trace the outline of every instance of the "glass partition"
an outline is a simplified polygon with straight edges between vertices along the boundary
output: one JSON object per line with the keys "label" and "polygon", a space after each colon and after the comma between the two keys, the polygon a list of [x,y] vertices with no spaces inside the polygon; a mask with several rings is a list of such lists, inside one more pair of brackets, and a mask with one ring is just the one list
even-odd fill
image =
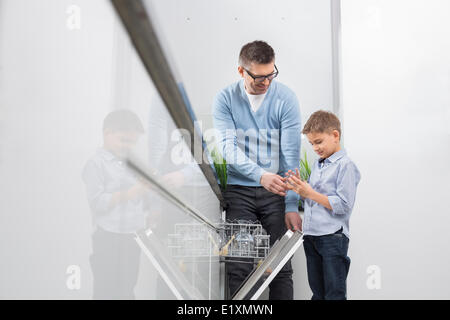
{"label": "glass partition", "polygon": [[[0,110],[0,168],[2,200],[0,204],[0,260],[0,298],[61,299],[178,299],[154,262],[148,258],[140,245],[138,236],[144,230],[153,236],[147,239],[157,250],[159,260],[174,268],[178,281],[191,288],[192,298],[221,299],[219,257],[211,242],[195,243],[195,239],[183,239],[184,243],[201,246],[202,252],[177,252],[174,242],[180,225],[203,225],[188,212],[170,202],[141,176],[126,165],[131,156],[163,186],[189,207],[199,212],[209,221],[218,223],[221,217],[220,192],[209,162],[209,181],[191,154],[192,131],[180,130],[161,95],[145,67],[112,4],[108,1],[77,1],[75,5],[65,1],[5,1],[0,2],[0,61],[1,65]],[[180,108],[188,105],[188,96],[182,93],[182,80],[176,75],[176,89],[184,99]],[[195,115],[187,108],[189,117],[181,120],[193,124]],[[170,66],[170,71],[176,74],[176,66]]]}
{"label": "glass partition", "polygon": [[[239,50],[244,43],[257,39],[265,39],[276,48],[281,81],[298,93],[304,119],[318,106],[333,109],[331,27],[330,0],[310,1],[223,1],[193,0],[189,1],[73,0],[0,0],[0,193],[0,298],[61,299],[119,298],[130,299],[224,299],[223,256],[241,257],[245,255],[259,261],[269,254],[268,236],[260,226],[246,222],[227,225],[221,220],[223,200],[209,152],[205,152],[205,145],[214,146],[211,107],[214,95],[231,82],[239,80],[236,70]],[[295,279],[296,297],[304,297],[307,287],[303,256],[297,256]]]}

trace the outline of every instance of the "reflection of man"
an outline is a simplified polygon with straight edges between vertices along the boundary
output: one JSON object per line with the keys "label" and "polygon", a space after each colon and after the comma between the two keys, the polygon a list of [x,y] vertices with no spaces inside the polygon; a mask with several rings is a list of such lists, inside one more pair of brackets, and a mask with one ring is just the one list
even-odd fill
{"label": "reflection of man", "polygon": [[[255,41],[246,45],[241,49],[238,70],[243,80],[233,84],[222,90],[215,98],[213,108],[214,126],[220,134],[219,141],[228,170],[228,183],[224,196],[227,203],[227,220],[259,220],[271,237],[271,245],[286,232],[286,225],[291,229],[300,229],[301,222],[298,212],[298,198],[296,194],[286,190],[284,172],[299,165],[300,149],[300,115],[298,102],[296,96],[289,88],[272,80],[279,74],[275,64],[275,55],[273,49],[264,41]],[[292,268],[289,261],[270,284],[270,299],[293,299]],[[233,294],[251,270],[252,264],[233,262],[228,265],[228,278],[230,294]]]}
{"label": "reflection of man", "polygon": [[[149,134],[147,138],[148,152],[148,166],[155,169],[155,176],[162,185],[176,195],[183,201],[206,215],[217,210],[216,201],[208,201],[208,197],[212,198],[212,191],[202,172],[191,156],[191,152],[184,140],[189,138],[183,134],[183,130],[177,130],[163,102],[159,96],[155,96],[151,102],[148,124],[148,130]],[[151,218],[150,224],[153,234],[165,245],[169,244],[168,234],[174,234],[176,224],[193,222],[192,217],[177,209],[167,200],[157,194],[152,199],[149,209]],[[200,292],[204,292],[207,297],[209,281],[197,281],[208,275],[210,265],[208,262],[195,260],[186,261],[174,257],[174,262],[179,266],[181,271],[194,285]],[[157,299],[172,299],[176,298],[163,279],[158,277],[155,291]],[[168,257],[172,251],[167,250]],[[186,160],[193,160],[187,164]]]}
{"label": "reflection of man", "polygon": [[146,217],[143,198],[146,188],[127,168],[124,160],[131,147],[135,145],[140,134],[144,132],[142,124],[136,115],[128,110],[119,110],[110,113],[104,120],[103,129],[103,136],[104,144],[87,163],[84,168],[82,176],[86,186],[88,199],[96,229],[93,235],[93,253],[90,260],[94,278],[94,299],[134,299],[134,294],[133,290],[137,280],[140,258],[140,251],[139,247],[134,239],[133,232],[145,227]]}

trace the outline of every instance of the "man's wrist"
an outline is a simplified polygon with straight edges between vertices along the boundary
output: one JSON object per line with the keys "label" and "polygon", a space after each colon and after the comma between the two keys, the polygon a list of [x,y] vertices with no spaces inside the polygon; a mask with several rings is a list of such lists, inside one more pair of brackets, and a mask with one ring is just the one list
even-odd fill
{"label": "man's wrist", "polygon": [[257,178],[257,182],[262,185],[262,178],[264,174],[268,173],[268,172],[261,168],[260,169],[260,170],[258,174],[257,175],[258,178],[259,176],[259,179]]}
{"label": "man's wrist", "polygon": [[290,212],[298,213],[298,203],[297,201],[295,202],[291,202],[285,203],[285,214],[289,213]]}

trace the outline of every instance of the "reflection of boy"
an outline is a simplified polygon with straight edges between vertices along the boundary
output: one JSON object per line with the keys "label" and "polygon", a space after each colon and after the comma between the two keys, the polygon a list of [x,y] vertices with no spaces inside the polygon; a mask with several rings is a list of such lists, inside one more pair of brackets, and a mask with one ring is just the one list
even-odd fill
{"label": "reflection of boy", "polygon": [[300,195],[304,201],[305,207],[303,224],[304,242],[304,248],[307,261],[308,280],[313,294],[312,299],[346,299],[346,280],[350,264],[350,259],[347,255],[349,240],[349,221],[356,195],[357,186],[360,180],[360,173],[356,166],[350,159],[340,145],[341,132],[339,119],[332,112],[318,111],[311,115],[303,130],[316,153],[320,156],[320,160],[315,162],[310,176],[309,183],[301,180],[297,169],[295,175],[291,170],[286,174],[290,177],[286,186]]}
{"label": "reflection of boy", "polygon": [[136,143],[140,134],[144,132],[142,124],[136,115],[128,110],[119,110],[110,113],[105,119],[103,125],[103,138],[104,144],[87,163],[84,168],[82,176],[86,186],[88,201],[93,215],[93,219],[96,229],[93,235],[93,253],[90,260],[94,278],[94,299],[113,299],[120,298],[127,299],[134,298],[133,292],[137,279],[140,256],[140,250],[133,237],[133,232],[145,228],[146,214],[144,207],[143,195],[146,190],[145,186],[127,169],[124,161],[129,151]]}

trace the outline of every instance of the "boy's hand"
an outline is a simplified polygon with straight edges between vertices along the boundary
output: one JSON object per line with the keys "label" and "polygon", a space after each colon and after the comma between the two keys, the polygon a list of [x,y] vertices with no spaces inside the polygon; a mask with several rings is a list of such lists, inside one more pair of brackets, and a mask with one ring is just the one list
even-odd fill
{"label": "boy's hand", "polygon": [[147,191],[148,191],[149,186],[145,183],[142,181],[138,181],[137,183],[126,191],[126,195],[125,199],[128,200],[134,200],[140,197]]}
{"label": "boy's hand", "polygon": [[310,198],[314,191],[312,187],[305,181],[302,181],[299,173],[297,168],[295,175],[290,169],[287,174],[286,172],[287,179],[286,188],[294,191],[298,194],[304,198]]}
{"label": "boy's hand", "polygon": [[298,168],[296,168],[294,173],[292,170],[288,170],[287,174],[286,172],[285,174],[287,177],[288,178],[293,175],[294,175],[298,178],[301,179],[300,174]]}
{"label": "boy's hand", "polygon": [[260,183],[265,189],[275,194],[277,194],[281,196],[286,196],[286,182],[285,184],[286,179],[276,174],[272,173],[264,173],[261,177]]}
{"label": "boy's hand", "polygon": [[302,231],[302,220],[300,216],[297,212],[289,212],[285,214],[285,221],[287,229],[288,229],[292,231],[298,231],[296,230]]}

